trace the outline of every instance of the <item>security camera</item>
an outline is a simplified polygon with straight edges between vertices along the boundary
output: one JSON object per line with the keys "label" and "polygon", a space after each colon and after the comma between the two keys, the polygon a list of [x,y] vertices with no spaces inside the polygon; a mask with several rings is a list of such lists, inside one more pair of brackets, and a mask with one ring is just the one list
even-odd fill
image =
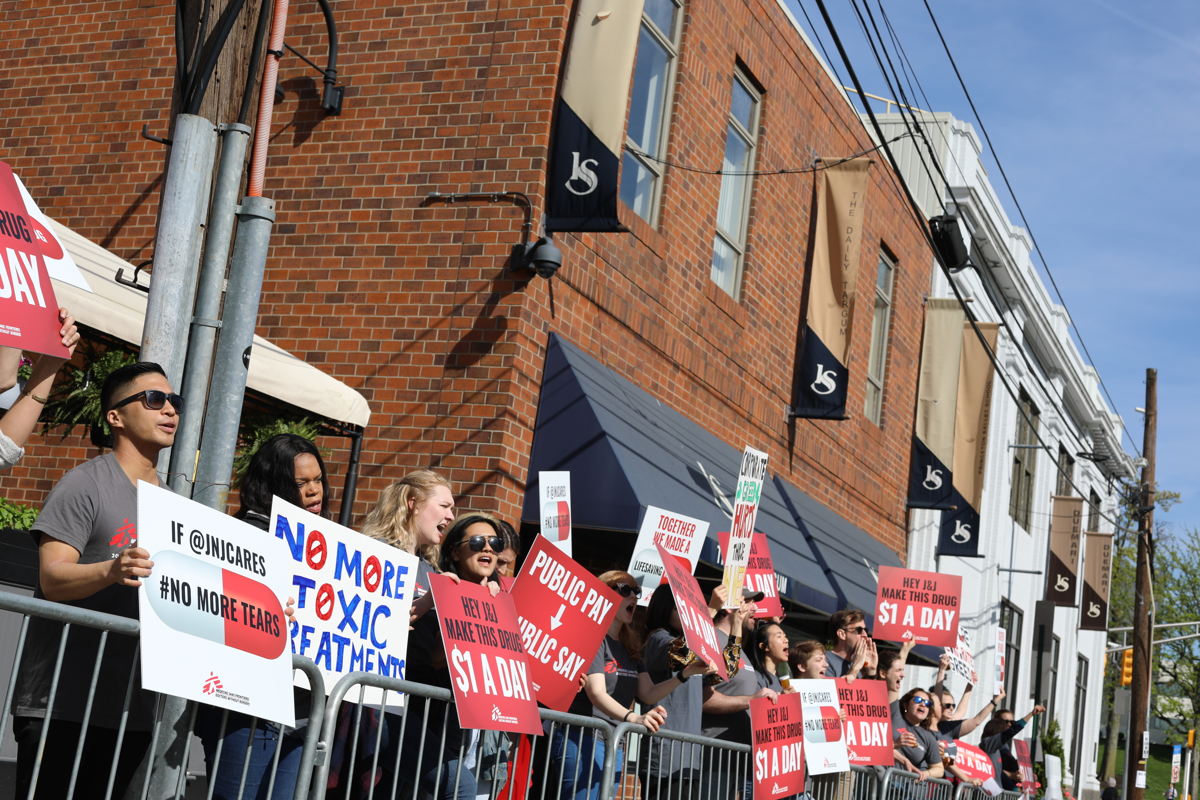
{"label": "security camera", "polygon": [[515,268],[530,269],[540,276],[547,279],[551,278],[562,265],[563,255],[560,249],[547,237],[541,237],[535,242],[524,245],[519,262]]}

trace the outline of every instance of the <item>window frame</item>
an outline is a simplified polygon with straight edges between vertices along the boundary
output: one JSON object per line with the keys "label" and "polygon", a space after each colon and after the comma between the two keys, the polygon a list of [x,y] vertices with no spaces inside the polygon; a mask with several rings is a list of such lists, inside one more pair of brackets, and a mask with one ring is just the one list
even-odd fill
{"label": "window frame", "polygon": [[[628,121],[626,125],[622,151],[622,162],[626,155],[650,173],[653,177],[649,204],[650,218],[643,217],[634,206],[627,201],[624,193],[626,164],[622,163],[622,172],[618,190],[620,200],[651,227],[657,229],[661,219],[662,197],[667,165],[638,155],[640,151],[659,158],[665,158],[672,116],[672,110],[676,85],[684,19],[684,0],[665,0],[675,5],[674,31],[668,36],[647,13],[644,7],[638,33],[640,54],[640,41],[643,28],[668,54],[668,60],[662,105],[656,112],[660,117],[658,139],[653,150],[642,150],[630,135]],[[637,77],[635,57],[634,73],[631,77],[629,121],[633,116],[632,104],[636,99],[633,90],[633,82]]]}
{"label": "window frame", "polygon": [[[892,323],[894,302],[895,282],[898,271],[898,261],[885,246],[881,245],[877,265],[873,312],[866,375],[867,384],[864,399],[864,415],[877,426],[881,425],[887,370],[887,358],[890,347],[890,327]],[[883,311],[884,321],[883,325],[882,352],[877,352],[876,348],[881,298],[884,302]],[[880,268],[886,265],[889,271],[888,291],[885,297],[879,285]],[[878,376],[872,373],[878,355]]]}
{"label": "window frame", "polygon": [[1084,771],[1081,761],[1083,755],[1083,728],[1086,718],[1088,683],[1090,664],[1086,657],[1077,653],[1075,689],[1074,696],[1075,705],[1074,714],[1074,724],[1072,732],[1072,768],[1075,779],[1075,790],[1078,794]]}
{"label": "window frame", "polygon": [[1058,455],[1056,475],[1056,494],[1060,496],[1074,496],[1073,485],[1076,461],[1065,447],[1060,442]]}
{"label": "window frame", "polygon": [[1037,455],[1041,448],[1037,435],[1039,412],[1031,397],[1021,388],[1016,417],[1016,429],[1015,440],[1010,448],[1012,453],[1012,465],[1009,512],[1012,519],[1026,531],[1030,531],[1033,504],[1033,496],[1036,480]]}
{"label": "window frame", "polygon": [[1089,490],[1088,509],[1088,525],[1085,530],[1089,532],[1099,532],[1101,516],[1101,499],[1098,493],[1093,488]]}
{"label": "window frame", "polygon": [[1001,598],[999,626],[1006,631],[1005,652],[1005,673],[1004,684],[1009,706],[1015,703],[1019,684],[1020,672],[1020,662],[1019,658],[1024,615],[1022,610],[1006,598]]}
{"label": "window frame", "polygon": [[[748,174],[744,184],[737,221],[739,229],[736,240],[730,236],[731,232],[722,230],[720,220],[720,209],[725,192],[725,181],[722,180],[717,203],[717,211],[714,228],[713,253],[710,263],[710,280],[735,300],[740,300],[744,270],[744,263],[748,240],[748,225],[754,186],[754,176]],[[742,65],[738,63],[734,70],[730,84],[730,98],[729,109],[725,122],[724,148],[722,152],[722,163],[732,134],[740,135],[748,145],[748,154],[742,172],[753,173],[757,159],[764,93]],[[717,281],[712,274],[718,241],[725,243],[735,254],[731,280],[732,286],[728,287]],[[753,99],[752,130],[747,130],[735,116],[733,107],[734,89],[739,83]]]}

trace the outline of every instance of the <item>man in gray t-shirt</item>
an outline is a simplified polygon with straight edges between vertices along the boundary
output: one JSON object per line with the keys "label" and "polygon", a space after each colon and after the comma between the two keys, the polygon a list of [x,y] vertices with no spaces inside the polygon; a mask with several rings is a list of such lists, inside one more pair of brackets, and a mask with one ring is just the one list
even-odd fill
{"label": "man in gray t-shirt", "polygon": [[[147,551],[137,546],[137,480],[159,484],[156,467],[158,453],[173,442],[182,402],[157,364],[142,362],[115,370],[106,380],[100,395],[104,418],[112,433],[112,451],[68,471],[50,494],[33,528],[39,547],[39,578],[35,597],[102,612],[137,618],[137,588],[153,567]],[[108,633],[101,650],[102,637],[97,630],[72,625],[56,680],[55,673],[63,626],[39,617],[30,620],[12,703],[14,733],[18,743],[17,797],[26,797],[32,781],[36,780],[36,798],[67,798],[73,763],[81,746],[77,794],[103,793],[111,771],[115,774],[112,796],[120,797],[148,749],[154,697],[140,689],[135,638]],[[35,771],[35,761],[43,729],[47,738],[40,767]],[[126,709],[125,729],[117,752],[117,733]],[[97,678],[90,711],[86,711],[94,674]]]}

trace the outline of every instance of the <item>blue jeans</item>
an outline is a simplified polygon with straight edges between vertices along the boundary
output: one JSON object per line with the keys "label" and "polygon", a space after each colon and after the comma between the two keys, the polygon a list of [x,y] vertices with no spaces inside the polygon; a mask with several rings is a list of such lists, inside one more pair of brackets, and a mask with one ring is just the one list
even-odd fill
{"label": "blue jeans", "polygon": [[[436,798],[436,800],[475,800],[477,793],[477,787],[474,772],[464,767],[460,770],[460,761],[456,758],[446,761],[437,767],[426,770],[421,777],[421,791],[418,796],[422,798]],[[435,781],[438,785],[436,796],[433,792]]]}
{"label": "blue jeans", "polygon": [[[555,728],[550,744],[549,773],[547,777],[550,782],[559,782],[560,787],[557,796],[560,800],[599,800],[606,752],[606,741],[589,728],[565,729],[561,726]],[[621,768],[622,754],[618,752],[617,769]]]}
{"label": "blue jeans", "polygon": [[[292,800],[298,776],[304,735],[302,730],[283,732],[278,724],[258,720],[251,728],[254,721],[245,715],[229,712],[223,737],[220,730],[221,710],[209,707],[200,710],[196,730],[203,743],[209,782],[214,800]],[[271,773],[277,749],[279,758],[272,785]],[[220,758],[216,760],[218,743],[221,747]],[[245,783],[242,787],[242,774],[245,766]]]}

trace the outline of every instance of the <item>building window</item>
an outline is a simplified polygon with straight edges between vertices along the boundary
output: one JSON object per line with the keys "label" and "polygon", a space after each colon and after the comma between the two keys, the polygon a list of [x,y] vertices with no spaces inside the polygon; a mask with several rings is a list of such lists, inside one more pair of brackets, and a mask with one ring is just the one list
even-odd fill
{"label": "building window", "polygon": [[889,335],[895,265],[893,260],[885,250],[881,250],[878,263],[874,310],[872,322],[865,403],[865,415],[876,425],[880,424],[882,408],[888,339]]}
{"label": "building window", "polygon": [[652,225],[657,225],[665,157],[671,101],[683,14],[678,0],[646,0],[640,29],[636,63],[631,92],[631,103],[623,157],[620,191],[620,199],[636,213]]}
{"label": "building window", "polygon": [[1089,495],[1087,532],[1099,532],[1101,509],[1101,501],[1099,496],[1095,490],[1090,490]]}
{"label": "building window", "polygon": [[1037,436],[1038,410],[1022,388],[1019,397],[1016,440],[1011,447],[1012,455],[1012,477],[1010,501],[1010,516],[1027,531],[1029,530],[1035,480],[1037,455],[1039,446]]}
{"label": "building window", "polygon": [[1070,496],[1074,494],[1073,487],[1075,460],[1061,443],[1058,451],[1056,494],[1060,496]]}
{"label": "building window", "polygon": [[712,280],[726,292],[735,298],[739,296],[746,237],[746,232],[752,185],[751,173],[754,164],[761,96],[744,73],[739,70],[734,75],[720,190],[711,274]]}
{"label": "building window", "polygon": [[1087,707],[1087,694],[1089,663],[1087,658],[1077,654],[1077,661],[1074,702],[1074,724],[1072,734],[1072,745],[1071,762],[1076,784],[1074,793],[1078,796],[1080,782],[1084,773],[1084,767],[1081,760],[1083,756],[1083,736]]}
{"label": "building window", "polygon": [[1000,614],[1000,627],[1006,631],[1005,650],[1005,671],[1004,684],[1007,697],[1006,704],[1013,708],[1016,702],[1019,677],[1021,639],[1023,615],[1021,610],[1005,599],[1001,601]]}
{"label": "building window", "polygon": [[[1055,718],[1057,690],[1057,684],[1059,675],[1058,668],[1061,641],[1059,636],[1053,635],[1051,642],[1049,665],[1047,675],[1049,685],[1044,689],[1045,705],[1047,710],[1045,719],[1048,726]],[[1037,697],[1034,702],[1038,702]]]}

